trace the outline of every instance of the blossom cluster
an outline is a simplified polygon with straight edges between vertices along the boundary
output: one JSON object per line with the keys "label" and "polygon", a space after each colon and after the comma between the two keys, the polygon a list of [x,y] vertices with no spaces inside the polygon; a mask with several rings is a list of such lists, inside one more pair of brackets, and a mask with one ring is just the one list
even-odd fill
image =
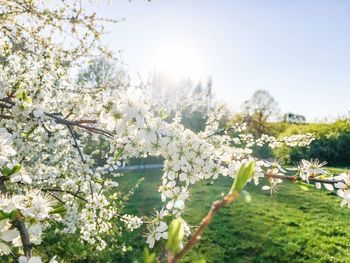
{"label": "blossom cluster", "polygon": [[[88,14],[80,1],[67,1],[48,2],[43,0],[25,1],[3,0],[0,4],[0,111],[0,190],[1,194],[0,203],[1,236],[0,253],[4,254],[15,253],[24,253],[25,257],[20,257],[20,262],[39,262],[36,256],[31,257],[30,247],[41,243],[43,230],[53,222],[60,222],[65,227],[56,230],[68,233],[78,232],[84,241],[94,244],[99,249],[104,249],[105,243],[101,236],[112,228],[111,222],[120,207],[122,200],[117,204],[111,203],[106,193],[112,191],[118,184],[110,179],[103,177],[105,170],[97,165],[91,154],[85,153],[84,146],[88,140],[95,142],[99,141],[99,133],[89,134],[94,119],[98,119],[102,106],[99,91],[77,86],[71,76],[71,70],[75,63],[80,63],[98,49],[104,51],[97,40],[103,32],[102,21],[95,13]],[[76,123],[68,119],[88,119],[92,121]],[[84,127],[85,133],[78,134],[77,127]],[[27,233],[26,240],[21,240],[20,234]],[[58,37],[65,35],[64,45]],[[23,246],[24,241],[30,242],[30,246]]]}
{"label": "blossom cluster", "polygon": [[300,180],[308,184],[314,184],[315,188],[320,189],[323,187],[329,191],[336,191],[337,195],[342,198],[341,207],[346,205],[350,208],[350,173],[343,173],[339,175],[333,175],[323,167],[328,163],[324,162],[320,162],[317,160],[313,160],[309,161],[303,159],[298,166],[297,169],[293,168],[288,170],[295,171],[296,169],[297,173],[293,176],[286,175],[288,172],[284,169],[281,166],[278,162],[269,162],[265,161],[265,166],[268,167],[264,174],[269,184],[262,187],[262,190],[269,190],[272,194],[277,193],[278,185],[284,181],[282,180],[296,181]]}

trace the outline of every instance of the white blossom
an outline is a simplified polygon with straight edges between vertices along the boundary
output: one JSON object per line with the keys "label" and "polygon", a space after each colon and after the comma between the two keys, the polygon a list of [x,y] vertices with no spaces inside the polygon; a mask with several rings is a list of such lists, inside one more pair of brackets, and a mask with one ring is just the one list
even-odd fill
{"label": "white blossom", "polygon": [[314,178],[319,176],[328,174],[328,172],[321,167],[324,167],[326,164],[326,162],[322,162],[321,164],[318,160],[312,160],[310,161],[304,160],[303,159],[299,165],[299,167],[300,177],[307,182],[309,182],[309,178]]}

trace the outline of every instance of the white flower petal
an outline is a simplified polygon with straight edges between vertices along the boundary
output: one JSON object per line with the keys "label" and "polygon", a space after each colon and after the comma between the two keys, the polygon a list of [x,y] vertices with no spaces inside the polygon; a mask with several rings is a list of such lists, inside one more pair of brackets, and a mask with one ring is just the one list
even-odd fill
{"label": "white flower petal", "polygon": [[167,224],[165,222],[161,221],[159,225],[156,229],[156,232],[163,232],[167,230],[168,228]]}
{"label": "white flower petal", "polygon": [[0,242],[0,255],[3,254],[7,255],[10,254],[11,251],[9,246],[6,244],[2,242]]}
{"label": "white flower petal", "polygon": [[49,262],[50,263],[58,263],[58,261],[56,259],[57,256],[55,256],[51,258]]}
{"label": "white flower petal", "polygon": [[334,188],[332,184],[324,184],[324,186],[327,190],[332,191],[334,190]]}
{"label": "white flower petal", "polygon": [[1,234],[1,239],[7,242],[11,242],[15,239],[19,237],[20,235],[19,231],[16,229],[11,229],[9,230],[3,231]]}
{"label": "white flower petal", "polygon": [[42,263],[42,261],[40,257],[38,256],[34,256],[33,258],[32,256],[28,262],[29,263]]}
{"label": "white flower petal", "polygon": [[28,263],[28,259],[24,256],[20,256],[18,260],[19,263]]}
{"label": "white flower petal", "polygon": [[183,201],[184,200],[177,200],[174,205],[174,207],[175,207],[181,210],[185,207],[185,205]]}
{"label": "white flower petal", "polygon": [[155,238],[153,234],[150,234],[147,238],[146,243],[149,244],[149,248],[153,248],[155,243]]}
{"label": "white flower petal", "polygon": [[335,184],[335,187],[338,188],[343,189],[347,187],[346,184],[343,183],[343,182],[339,182]]}

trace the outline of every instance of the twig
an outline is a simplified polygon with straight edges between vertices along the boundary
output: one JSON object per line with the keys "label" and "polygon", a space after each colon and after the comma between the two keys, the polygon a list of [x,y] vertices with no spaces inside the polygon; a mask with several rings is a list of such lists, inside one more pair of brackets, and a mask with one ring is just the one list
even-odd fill
{"label": "twig", "polygon": [[[110,138],[114,138],[113,134],[105,130],[90,126],[84,125],[85,124],[96,124],[98,120],[85,120],[87,119],[79,120],[69,120],[59,117],[58,114],[52,113],[44,112],[45,115],[54,119],[56,123],[66,125],[76,126],[82,128],[91,132],[99,134]],[[0,99],[0,101],[5,103],[0,104],[0,108],[4,108],[11,109],[14,105],[15,107],[15,102],[12,101],[10,97],[6,97],[8,98],[4,98]],[[5,118],[12,118],[12,116],[8,115],[2,115],[0,117]]]}
{"label": "twig", "polygon": [[4,102],[13,106],[16,104],[9,98],[3,98],[1,99],[0,100],[0,101]]}
{"label": "twig", "polygon": [[97,120],[76,120],[78,121],[73,121],[71,122],[75,124],[74,125],[82,124],[86,123],[95,124],[97,123]]}
{"label": "twig", "polygon": [[0,103],[0,108],[12,109],[11,108],[13,107],[10,105],[5,104],[7,103]]}
{"label": "twig", "polygon": [[96,120],[77,120],[73,121],[65,119],[60,117],[55,114],[49,113],[45,113],[45,115],[54,119],[56,123],[65,125],[76,126],[85,129],[89,131],[103,135],[110,138],[113,138],[114,136],[113,134],[109,132],[102,129],[96,128],[91,126],[83,125],[84,124],[98,123],[97,122]]}
{"label": "twig", "polygon": [[7,181],[9,177],[5,176],[0,176],[0,193],[5,193],[7,192],[7,188],[5,182],[6,181]]}
{"label": "twig", "polygon": [[68,191],[70,190],[65,190],[57,188],[52,189],[48,188],[42,188],[41,191],[46,192],[62,192],[68,194],[69,194],[86,202],[89,202],[86,199],[78,195],[78,192]]}
{"label": "twig", "polygon": [[4,114],[0,114],[0,119],[12,119],[13,117],[14,116]]}
{"label": "twig", "polygon": [[[32,243],[31,245],[29,234],[26,227],[25,223],[23,222],[20,214],[18,214],[15,220],[14,220],[10,223],[18,230],[20,234],[21,240],[23,246],[23,250],[25,255],[28,259],[31,257]],[[1,176],[0,179],[0,190],[2,193],[6,193],[7,191],[6,184],[5,186],[5,181],[7,181],[9,177],[5,176]]]}
{"label": "twig", "polygon": [[[25,224],[20,217],[20,215],[17,215],[17,218],[10,223],[18,230],[20,234],[21,240],[23,246],[23,250],[25,255],[28,259],[31,257],[31,253],[32,245],[30,241],[29,233],[28,232]],[[9,179],[8,178],[7,176],[1,176],[0,179],[0,192],[5,193],[7,192],[5,181]]]}
{"label": "twig", "polygon": [[235,191],[234,192],[227,194],[223,199],[215,201],[212,205],[210,210],[195,231],[188,242],[187,243],[178,254],[174,255],[176,256],[168,255],[167,263],[175,263],[179,261],[190,249],[198,243],[200,239],[202,234],[209,224],[214,216],[221,207],[231,204],[236,201],[237,197],[239,196],[239,192]]}
{"label": "twig", "polygon": [[205,139],[206,139],[213,136],[217,135],[221,135],[223,133],[230,131],[234,129],[233,127],[228,127],[230,128],[222,128],[210,134],[203,137]]}
{"label": "twig", "polygon": [[32,257],[31,256],[32,245],[30,241],[29,233],[28,232],[25,224],[21,219],[17,218],[16,219],[12,221],[12,225],[19,231],[23,247],[23,250],[25,255],[28,259]]}
{"label": "twig", "polygon": [[77,148],[79,154],[83,164],[86,164],[86,161],[80,148],[76,137],[73,130],[70,125],[67,125],[68,128],[70,133],[72,136],[75,144],[75,148]]}
{"label": "twig", "polygon": [[[74,140],[75,144],[75,146],[77,149],[81,158],[83,164],[86,164],[86,161],[80,148],[76,137],[74,133],[74,132],[70,126],[71,125],[67,125],[68,128]],[[91,183],[92,177],[89,181],[89,185],[91,193],[92,201],[94,198],[93,190],[92,181]]]}
{"label": "twig", "polygon": [[[275,178],[287,180],[294,182],[297,181],[305,181],[300,177],[296,176],[278,175],[274,175],[266,174],[265,177],[268,178]],[[336,184],[334,183],[344,182],[344,180],[326,179],[312,178],[307,179],[311,182],[316,182],[330,184]]]}
{"label": "twig", "polygon": [[65,202],[60,198],[54,194],[50,192],[48,194],[54,198],[58,201],[63,204],[66,204],[66,202]]}
{"label": "twig", "polygon": [[48,133],[48,137],[51,137],[53,133],[53,132],[46,127],[44,123],[42,123],[42,126],[47,133]]}

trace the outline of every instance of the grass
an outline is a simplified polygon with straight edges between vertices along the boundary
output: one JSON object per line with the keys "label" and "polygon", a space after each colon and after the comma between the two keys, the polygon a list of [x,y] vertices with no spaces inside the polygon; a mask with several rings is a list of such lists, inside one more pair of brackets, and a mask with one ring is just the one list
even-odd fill
{"label": "grass", "polygon": [[[252,185],[247,185],[246,190],[251,194],[252,202],[248,204],[241,197],[235,204],[220,211],[204,233],[200,242],[185,258],[182,262],[194,262],[199,259],[205,258],[208,262],[350,262],[350,209],[340,208],[340,199],[326,191],[313,190],[304,191],[297,185],[290,183],[285,183],[280,189],[280,193],[275,196],[271,196],[267,193]],[[121,179],[121,185],[131,185],[141,177],[145,178],[141,186],[135,193],[126,207],[127,211],[141,215],[148,215],[153,213],[152,207],[160,208],[162,205],[157,188],[160,181],[161,171],[157,170],[143,172],[131,173]],[[201,182],[192,188],[190,201],[184,217],[192,226],[197,225],[210,208],[212,202],[220,197],[221,193],[225,192],[229,189],[232,182],[230,178],[219,178],[212,185],[208,182]],[[133,256],[141,254],[141,246],[132,252]]]}

